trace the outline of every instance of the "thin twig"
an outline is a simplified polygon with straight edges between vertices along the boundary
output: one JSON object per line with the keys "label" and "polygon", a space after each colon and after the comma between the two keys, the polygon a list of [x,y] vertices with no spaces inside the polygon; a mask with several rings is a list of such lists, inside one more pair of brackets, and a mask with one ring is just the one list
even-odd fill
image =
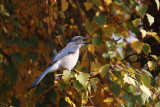
{"label": "thin twig", "polygon": [[34,104],[33,107],[35,107],[35,106],[40,98],[46,94],[46,93],[55,88],[57,88],[57,86],[53,86],[43,92],[41,95],[39,95]]}
{"label": "thin twig", "polygon": [[132,54],[131,54],[127,56],[123,59],[121,60],[122,62],[132,56],[137,54],[138,53],[134,53]]}

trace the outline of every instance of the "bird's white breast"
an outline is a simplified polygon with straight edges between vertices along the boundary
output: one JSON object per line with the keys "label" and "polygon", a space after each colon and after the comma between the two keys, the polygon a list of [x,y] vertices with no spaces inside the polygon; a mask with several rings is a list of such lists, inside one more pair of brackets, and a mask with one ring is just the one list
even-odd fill
{"label": "bird's white breast", "polygon": [[63,57],[60,61],[60,66],[62,67],[59,67],[70,71],[71,70],[74,68],[78,60],[79,56],[79,49],[78,47],[75,53],[72,53],[68,55]]}

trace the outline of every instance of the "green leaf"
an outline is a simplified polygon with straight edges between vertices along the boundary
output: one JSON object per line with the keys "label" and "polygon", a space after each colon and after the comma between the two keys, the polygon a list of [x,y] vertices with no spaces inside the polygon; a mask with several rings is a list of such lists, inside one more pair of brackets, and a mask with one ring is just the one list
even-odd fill
{"label": "green leaf", "polygon": [[157,6],[157,10],[159,10],[160,4],[159,0],[155,0]]}
{"label": "green leaf", "polygon": [[141,18],[138,18],[132,21],[132,22],[134,26],[134,27],[138,27],[141,21]]}
{"label": "green leaf", "polygon": [[150,25],[151,26],[154,22],[154,17],[147,13],[146,15],[149,23]]}
{"label": "green leaf", "polygon": [[156,103],[155,107],[160,107],[160,101]]}
{"label": "green leaf", "polygon": [[126,107],[135,107],[136,99],[136,97],[134,97],[130,94],[126,92],[127,93],[122,94],[124,95],[122,96],[125,101],[126,101],[127,105]]}
{"label": "green leaf", "polygon": [[159,58],[155,55],[149,55],[152,57],[157,60]]}
{"label": "green leaf", "polygon": [[95,23],[91,22],[89,22],[86,24],[86,28],[89,33],[92,34],[98,29],[98,27]]}
{"label": "green leaf", "polygon": [[147,64],[149,68],[150,71],[154,70],[156,66],[156,63],[153,61],[148,61]]}
{"label": "green leaf", "polygon": [[98,26],[104,26],[102,25],[106,24],[106,20],[105,16],[101,15],[97,16],[94,16],[93,20],[97,23],[96,24],[100,25]]}
{"label": "green leaf", "polygon": [[90,83],[95,93],[96,93],[97,89],[97,85],[96,85],[99,81],[99,79],[97,78],[91,78],[90,81]]}
{"label": "green leaf", "polygon": [[151,48],[150,48],[149,44],[145,43],[143,45],[143,51],[145,54],[149,54],[151,52]]}
{"label": "green leaf", "polygon": [[73,83],[73,85],[77,91],[81,91],[83,88],[82,84],[77,80],[74,80]]}
{"label": "green leaf", "polygon": [[69,70],[64,70],[63,73],[63,77],[61,77],[65,80],[63,81],[69,81],[71,77],[75,76],[74,75],[74,72],[68,71]]}
{"label": "green leaf", "polygon": [[65,89],[65,88],[69,86],[69,83],[63,81],[59,81],[58,83],[58,87],[61,91]]}
{"label": "green leaf", "polygon": [[111,84],[110,87],[110,89],[113,93],[115,96],[116,97],[118,97],[120,93],[121,88],[119,84],[113,83],[115,84]]}
{"label": "green leaf", "polygon": [[136,10],[141,17],[143,17],[145,14],[147,10],[148,6],[144,4],[140,4],[142,5],[136,6]]}
{"label": "green leaf", "polygon": [[101,45],[102,41],[102,37],[100,36],[94,36],[92,39],[92,43],[96,45]]}
{"label": "green leaf", "polygon": [[86,88],[88,84],[88,82],[90,75],[87,73],[80,72],[77,74],[75,74],[76,79]]}
{"label": "green leaf", "polygon": [[142,83],[149,88],[151,83],[151,79],[150,78],[146,73],[142,73],[141,76]]}
{"label": "green leaf", "polygon": [[150,72],[146,70],[142,70],[142,72],[146,73],[149,77],[153,77],[151,73]]}
{"label": "green leaf", "polygon": [[62,17],[63,18],[65,19],[65,15],[64,12],[60,11],[59,12],[59,13]]}
{"label": "green leaf", "polygon": [[109,69],[111,65],[109,64],[105,64],[107,65],[102,66],[99,70],[100,75],[103,77],[105,77],[105,76],[109,70]]}

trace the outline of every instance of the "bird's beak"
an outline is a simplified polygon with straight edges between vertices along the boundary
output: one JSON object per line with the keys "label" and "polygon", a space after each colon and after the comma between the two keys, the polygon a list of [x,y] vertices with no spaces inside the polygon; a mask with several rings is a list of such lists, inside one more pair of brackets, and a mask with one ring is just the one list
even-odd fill
{"label": "bird's beak", "polygon": [[[91,37],[83,37],[83,40],[91,39]],[[84,42],[84,44],[91,44],[91,42]]]}

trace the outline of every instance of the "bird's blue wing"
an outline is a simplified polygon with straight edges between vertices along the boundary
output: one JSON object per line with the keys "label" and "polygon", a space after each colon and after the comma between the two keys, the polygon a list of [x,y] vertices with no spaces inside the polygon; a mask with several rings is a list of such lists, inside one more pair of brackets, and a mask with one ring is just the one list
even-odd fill
{"label": "bird's blue wing", "polygon": [[66,47],[62,50],[56,55],[53,57],[52,61],[51,61],[49,66],[50,66],[60,59],[67,55],[72,54],[70,53],[75,53],[77,48],[76,46],[70,46]]}

